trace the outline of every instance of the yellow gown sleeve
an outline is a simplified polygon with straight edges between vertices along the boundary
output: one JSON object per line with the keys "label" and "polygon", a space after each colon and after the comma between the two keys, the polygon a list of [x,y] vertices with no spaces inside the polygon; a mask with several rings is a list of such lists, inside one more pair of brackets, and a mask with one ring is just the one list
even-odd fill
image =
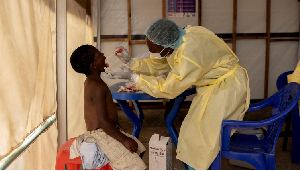
{"label": "yellow gown sleeve", "polygon": [[140,74],[151,76],[155,76],[155,77],[165,73],[168,71],[169,71],[170,67],[166,59],[167,58],[158,59],[154,58],[151,56],[150,55],[150,59],[145,59],[139,60],[135,58],[133,59],[136,60],[136,66],[135,68],[131,68],[135,73]]}
{"label": "yellow gown sleeve", "polygon": [[295,82],[299,83],[300,85],[300,61],[298,61],[296,68],[293,73],[287,76],[288,82],[288,83]]}
{"label": "yellow gown sleeve", "polygon": [[165,98],[172,99],[178,96],[179,95],[200,79],[202,75],[207,71],[203,68],[199,66],[195,65],[195,63],[188,58],[182,56],[178,63],[176,64],[172,70],[168,75],[166,79],[156,79],[156,78],[152,76],[140,75],[137,87],[138,88],[148,94],[154,97],[161,98]]}

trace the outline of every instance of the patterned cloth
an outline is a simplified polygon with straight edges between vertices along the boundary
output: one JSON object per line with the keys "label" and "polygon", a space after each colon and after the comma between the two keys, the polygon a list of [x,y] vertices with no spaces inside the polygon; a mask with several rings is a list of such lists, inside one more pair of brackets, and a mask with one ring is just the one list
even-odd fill
{"label": "patterned cloth", "polygon": [[72,144],[70,148],[70,159],[73,159],[79,156],[81,157],[82,163],[84,169],[98,169],[106,165],[109,161],[105,155],[99,148],[95,143],[88,143],[84,141],[84,135],[81,135],[76,138],[76,139]]}
{"label": "patterned cloth", "polygon": [[83,142],[82,143],[80,147],[80,154],[82,162],[82,164],[84,169],[98,169],[106,165],[109,161],[105,155],[99,148],[95,143],[91,143]]}

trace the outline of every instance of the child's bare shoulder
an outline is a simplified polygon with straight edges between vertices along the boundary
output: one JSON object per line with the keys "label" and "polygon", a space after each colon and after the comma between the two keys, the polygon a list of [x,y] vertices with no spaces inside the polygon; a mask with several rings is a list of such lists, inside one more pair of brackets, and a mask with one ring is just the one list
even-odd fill
{"label": "child's bare shoulder", "polygon": [[108,88],[108,87],[104,82],[88,81],[88,79],[85,83],[85,92],[89,94],[102,93],[106,93]]}

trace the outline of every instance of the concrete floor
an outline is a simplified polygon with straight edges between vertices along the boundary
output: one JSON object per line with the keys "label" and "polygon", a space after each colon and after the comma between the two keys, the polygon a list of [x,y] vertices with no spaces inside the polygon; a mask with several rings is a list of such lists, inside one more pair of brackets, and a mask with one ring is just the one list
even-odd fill
{"label": "concrete floor", "polygon": [[[149,168],[149,152],[148,150],[150,137],[155,133],[160,135],[169,137],[168,131],[165,126],[163,115],[164,113],[164,109],[143,109],[145,117],[139,139],[145,146],[147,150],[143,158],[143,160]],[[282,150],[283,137],[279,137],[276,148],[276,164],[277,170],[300,170],[300,165],[295,165],[291,163],[291,155],[292,141],[291,137],[289,138],[286,152]],[[252,121],[257,120],[262,120],[269,117],[270,115],[271,108],[268,108],[262,111],[250,113],[245,115],[244,120]],[[119,122],[128,132],[132,133],[133,126],[131,122],[127,117],[122,110],[118,110],[119,118]],[[173,150],[172,154],[173,156],[172,161],[173,170],[186,170],[182,162],[176,159],[176,150],[173,144]],[[181,110],[174,122],[174,125],[179,133],[180,127],[182,122],[188,111],[188,109],[181,109]],[[221,168],[223,170],[241,170],[248,169],[242,167],[234,166],[230,164],[228,159],[222,159]],[[285,128],[285,125],[282,127]]]}

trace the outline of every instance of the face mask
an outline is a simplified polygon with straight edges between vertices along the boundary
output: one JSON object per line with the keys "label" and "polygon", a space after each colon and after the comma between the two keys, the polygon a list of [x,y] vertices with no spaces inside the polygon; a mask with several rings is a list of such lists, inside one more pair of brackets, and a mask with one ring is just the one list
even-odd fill
{"label": "face mask", "polygon": [[160,54],[161,53],[154,53],[150,52],[150,55],[155,58],[160,59],[162,58]]}
{"label": "face mask", "polygon": [[163,50],[164,52],[165,47],[160,53],[154,53],[150,52],[150,55],[155,58],[160,59],[168,55],[170,51],[169,49],[168,53],[164,56],[160,56],[162,55],[160,54]]}

